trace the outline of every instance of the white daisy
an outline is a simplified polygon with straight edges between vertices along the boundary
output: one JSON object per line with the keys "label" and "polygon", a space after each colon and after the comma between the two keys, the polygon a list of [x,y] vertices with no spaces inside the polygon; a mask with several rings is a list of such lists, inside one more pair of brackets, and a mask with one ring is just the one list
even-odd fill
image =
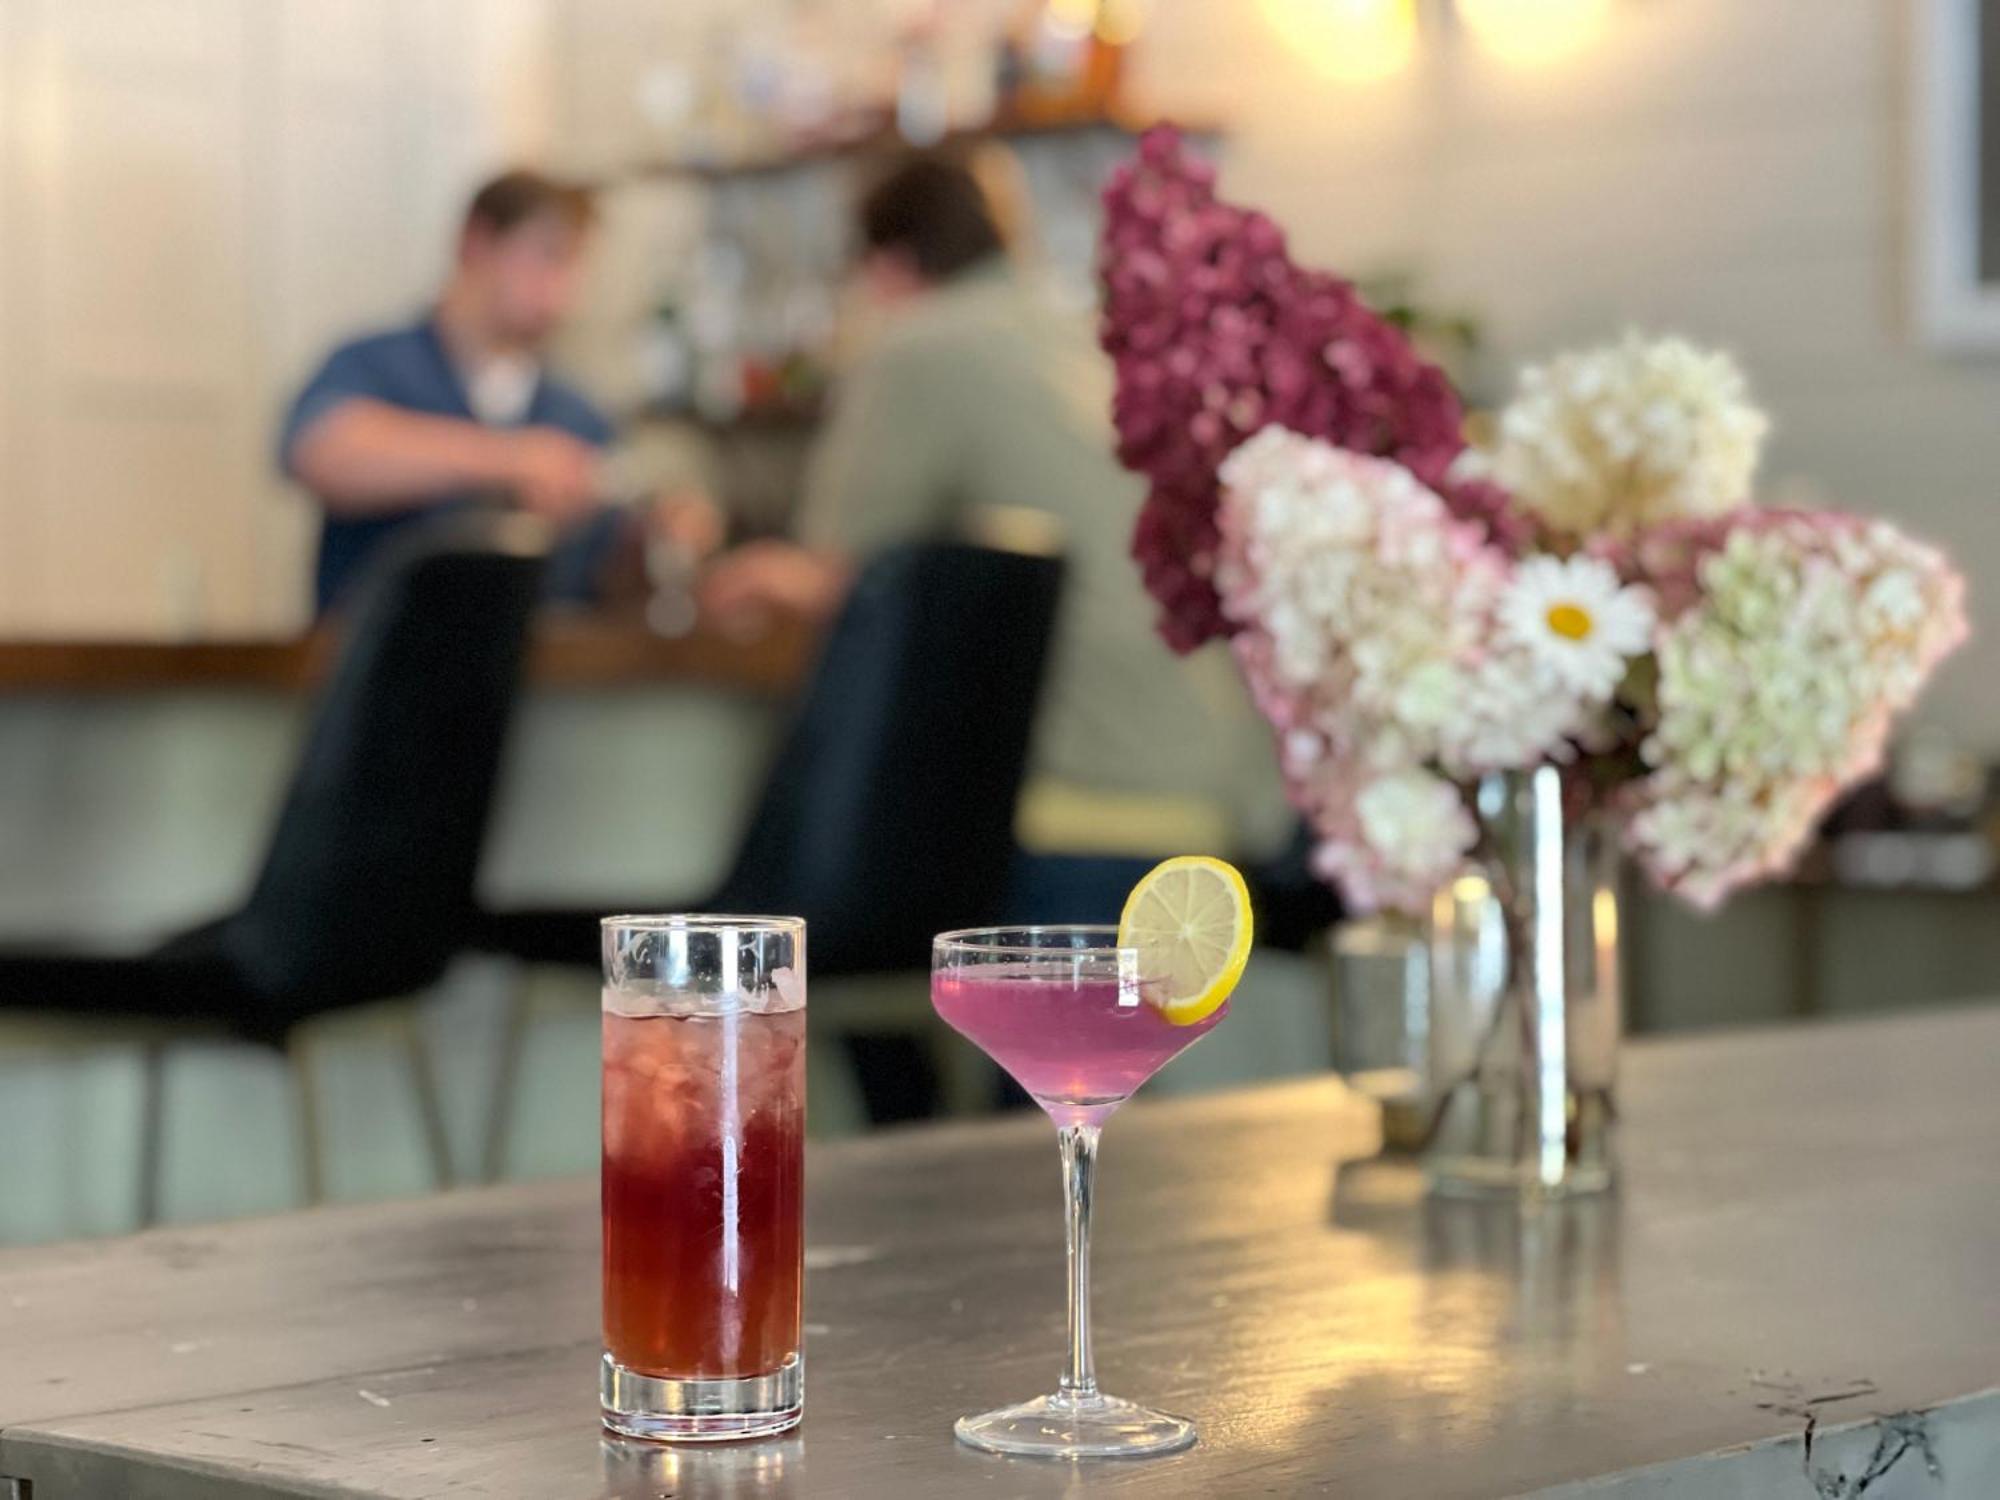
{"label": "white daisy", "polygon": [[1628,660],[1649,650],[1655,617],[1649,592],[1637,586],[1624,586],[1608,563],[1592,558],[1537,556],[1520,563],[1502,598],[1499,611],[1502,634],[1526,653],[1536,670],[1554,684],[1596,700],[1608,699],[1626,672]]}

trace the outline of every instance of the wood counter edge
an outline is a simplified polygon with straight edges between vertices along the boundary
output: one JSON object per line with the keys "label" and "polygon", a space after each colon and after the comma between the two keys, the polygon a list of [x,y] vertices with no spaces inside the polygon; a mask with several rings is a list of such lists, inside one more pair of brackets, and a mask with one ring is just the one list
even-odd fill
{"label": "wood counter edge", "polygon": [[[0,696],[98,695],[180,691],[301,691],[314,685],[325,673],[337,639],[331,630],[317,630],[301,638],[166,642],[123,640],[0,640]],[[663,638],[626,622],[551,618],[536,625],[529,658],[529,680],[539,688],[600,690],[682,683],[776,695],[794,691],[810,668],[818,633],[803,620],[783,619],[753,637],[737,638],[705,627],[681,638]]]}

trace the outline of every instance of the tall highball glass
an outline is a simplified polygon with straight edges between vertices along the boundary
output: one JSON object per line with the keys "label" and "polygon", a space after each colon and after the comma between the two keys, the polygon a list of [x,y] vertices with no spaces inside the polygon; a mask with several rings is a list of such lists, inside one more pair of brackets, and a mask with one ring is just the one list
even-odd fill
{"label": "tall highball glass", "polygon": [[795,917],[617,916],[603,921],[602,1211],[604,1344],[600,1399],[605,1426],[628,1437],[703,1442],[770,1435],[796,1426],[802,1414],[803,1153],[805,1097],[805,923]]}

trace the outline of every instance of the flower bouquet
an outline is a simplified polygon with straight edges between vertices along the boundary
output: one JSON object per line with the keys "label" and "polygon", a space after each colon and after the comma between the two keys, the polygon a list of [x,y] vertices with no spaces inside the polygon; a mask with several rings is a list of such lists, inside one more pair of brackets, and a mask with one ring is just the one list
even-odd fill
{"label": "flower bouquet", "polygon": [[1881,522],[1751,504],[1765,421],[1731,358],[1675,340],[1626,339],[1525,370],[1486,447],[1469,447],[1459,401],[1444,376],[1338,278],[1296,266],[1270,219],[1217,198],[1212,171],[1161,129],[1106,189],[1102,339],[1116,363],[1120,458],[1151,482],[1133,544],[1167,640],[1182,651],[1225,636],[1276,738],[1287,790],[1316,833],[1316,865],[1356,910],[1443,911],[1444,894],[1484,884],[1503,957],[1461,1051],[1462,1080],[1442,1091],[1434,1133],[1462,1138],[1438,1185],[1556,1193],[1603,1185],[1618,1001],[1601,955],[1616,918],[1615,854],[1628,853],[1658,885],[1702,908],[1789,868],[1840,791],[1879,767],[1894,720],[1966,631],[1962,579],[1940,553]]}

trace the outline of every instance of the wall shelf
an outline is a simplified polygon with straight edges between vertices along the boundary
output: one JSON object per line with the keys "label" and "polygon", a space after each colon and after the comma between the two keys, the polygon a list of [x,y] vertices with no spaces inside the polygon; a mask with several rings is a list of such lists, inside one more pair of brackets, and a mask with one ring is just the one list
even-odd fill
{"label": "wall shelf", "polygon": [[[876,157],[912,148],[911,144],[886,125],[863,134],[733,159],[667,158],[638,164],[628,175],[643,178],[687,178],[710,182],[773,176]],[[1000,121],[982,127],[954,130],[935,145],[940,149],[961,148],[991,141],[1009,144],[1110,134],[1133,138],[1168,118],[1121,111],[1113,114]],[[1175,121],[1185,134],[1200,139],[1214,139],[1224,133],[1217,123]]]}

